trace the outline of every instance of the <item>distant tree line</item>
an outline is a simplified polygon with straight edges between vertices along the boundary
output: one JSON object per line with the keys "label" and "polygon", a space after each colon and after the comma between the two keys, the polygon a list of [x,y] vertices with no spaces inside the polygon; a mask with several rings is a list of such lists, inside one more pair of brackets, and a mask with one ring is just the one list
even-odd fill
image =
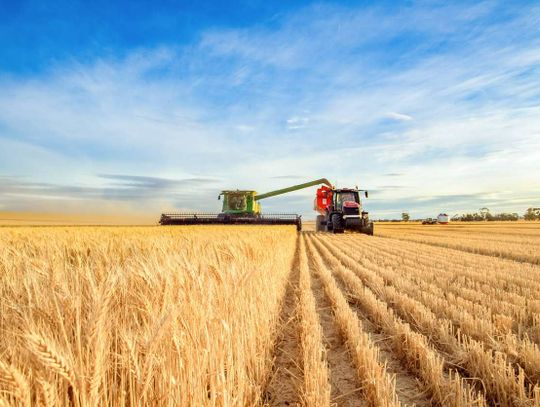
{"label": "distant tree line", "polygon": [[[463,214],[461,215],[456,214],[451,219],[451,221],[473,222],[474,221],[516,221],[520,219],[519,213],[504,213],[492,214],[488,208],[481,208],[479,212]],[[540,208],[528,208],[522,218],[527,221],[540,220]],[[411,218],[408,212],[402,212],[401,220],[397,219],[379,219],[378,222],[398,222],[403,221],[407,222],[411,220],[414,221],[420,221],[423,219],[411,219]]]}
{"label": "distant tree line", "polygon": [[[454,221],[516,221],[520,218],[518,213],[507,213],[491,214],[488,208],[482,208],[479,213],[471,213],[460,215],[456,215],[451,219]],[[540,208],[528,208],[523,217],[524,220],[540,220]]]}
{"label": "distant tree line", "polygon": [[540,208],[528,208],[524,216],[524,219],[527,220],[540,220]]}
{"label": "distant tree line", "polygon": [[519,219],[519,215],[516,213],[506,213],[492,214],[488,212],[486,213],[471,213],[455,216],[452,219],[452,221],[462,221],[466,222],[475,221],[516,221]]}

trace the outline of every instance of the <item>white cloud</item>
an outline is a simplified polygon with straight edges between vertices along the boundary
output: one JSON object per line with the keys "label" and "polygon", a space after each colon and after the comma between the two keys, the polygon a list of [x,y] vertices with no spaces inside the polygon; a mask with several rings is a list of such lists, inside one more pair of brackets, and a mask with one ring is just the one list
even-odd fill
{"label": "white cloud", "polygon": [[292,117],[291,117],[286,120],[287,124],[287,128],[290,130],[296,130],[306,128],[310,121],[309,117],[304,117],[294,116]]}
{"label": "white cloud", "polygon": [[253,126],[242,124],[238,124],[240,125],[236,125],[235,128],[240,131],[243,132],[249,133],[254,131],[255,129],[255,127]]}
{"label": "white cloud", "polygon": [[411,121],[414,119],[410,116],[405,114],[393,112],[389,112],[385,114],[385,118],[386,117],[390,119],[398,121],[402,121],[407,122],[407,121]]}

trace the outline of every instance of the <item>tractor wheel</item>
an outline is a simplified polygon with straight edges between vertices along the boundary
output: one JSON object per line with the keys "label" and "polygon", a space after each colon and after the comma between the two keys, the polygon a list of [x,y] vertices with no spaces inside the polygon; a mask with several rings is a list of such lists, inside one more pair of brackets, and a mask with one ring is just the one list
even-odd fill
{"label": "tractor wheel", "polygon": [[344,223],[342,218],[340,214],[333,214],[331,218],[333,227],[333,233],[344,233]]}
{"label": "tractor wheel", "polygon": [[316,218],[315,229],[316,232],[320,232],[325,231],[325,229],[322,223],[324,221],[325,217],[326,216],[320,215],[319,214]]}
{"label": "tractor wheel", "polygon": [[327,219],[326,225],[324,229],[327,232],[332,232],[333,230],[333,226],[331,221]]}

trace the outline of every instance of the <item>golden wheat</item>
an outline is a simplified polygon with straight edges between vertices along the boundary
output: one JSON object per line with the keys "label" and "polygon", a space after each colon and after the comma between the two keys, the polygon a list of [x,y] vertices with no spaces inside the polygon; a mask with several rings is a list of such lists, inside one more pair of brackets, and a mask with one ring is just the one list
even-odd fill
{"label": "golden wheat", "polygon": [[[271,356],[276,335],[276,323],[295,248],[296,235],[292,227],[274,228],[270,231],[244,227],[231,231],[226,228],[45,228],[3,229],[0,242],[0,288],[2,296],[0,358],[24,370],[33,398],[57,399],[58,404],[92,405],[129,404],[208,405],[248,405],[262,402],[262,392],[271,369]],[[39,384],[38,377],[50,384],[45,392]]]}
{"label": "golden wheat", "polygon": [[[19,402],[26,406],[30,406],[30,387],[26,378],[21,371],[13,365],[9,365],[1,361],[0,362],[0,383],[9,396],[13,396]],[[4,402],[8,403],[6,399]]]}
{"label": "golden wheat", "polygon": [[[394,292],[391,302],[401,301],[405,294],[412,299],[416,300],[423,305],[427,305],[433,313],[450,321],[453,326],[458,327],[461,333],[469,336],[475,340],[481,340],[487,348],[508,354],[510,359],[521,366],[531,381],[536,383],[540,381],[540,351],[537,345],[530,340],[527,335],[520,337],[511,331],[506,322],[506,328],[500,329],[496,326],[497,318],[491,318],[492,315],[487,307],[485,318],[479,313],[476,304],[465,301],[461,302],[456,297],[437,287],[432,285],[430,281],[418,279],[413,282],[408,279],[409,274],[398,276],[393,269],[376,268],[375,272],[383,279],[378,281],[375,277],[365,277],[372,282],[376,282],[377,289],[386,292]],[[361,254],[357,252],[339,253],[340,249],[329,243],[330,249],[335,249],[331,252],[342,261],[349,264],[354,269],[358,270],[360,262]],[[469,305],[473,313],[469,312],[463,304]],[[394,291],[392,287],[396,288],[399,292]],[[428,276],[428,271],[423,274]],[[391,300],[387,297],[386,302]],[[358,263],[353,262],[358,259]]]}

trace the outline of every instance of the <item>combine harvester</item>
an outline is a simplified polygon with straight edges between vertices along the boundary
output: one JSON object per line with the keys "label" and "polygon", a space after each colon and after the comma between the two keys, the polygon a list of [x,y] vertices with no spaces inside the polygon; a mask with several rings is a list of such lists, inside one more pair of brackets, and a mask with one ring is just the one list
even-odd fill
{"label": "combine harvester", "polygon": [[[301,231],[302,227],[301,216],[296,214],[261,214],[260,200],[314,186],[324,184],[317,192],[315,200],[315,208],[320,214],[317,218],[317,231],[327,231],[341,234],[345,229],[373,235],[373,223],[368,220],[367,212],[361,211],[361,206],[358,189],[335,189],[325,177],[313,181],[261,194],[251,190],[225,190],[220,193],[218,200],[223,196],[222,212],[218,214],[190,213],[162,213],[159,223],[163,225],[236,224],[271,225],[296,225],[297,230]],[[364,194],[367,198],[367,190]]]}
{"label": "combine harvester", "polygon": [[324,183],[330,185],[329,181],[323,178],[317,180],[261,194],[257,194],[257,192],[252,190],[223,190],[218,197],[219,200],[223,195],[223,201],[222,212],[218,214],[172,213],[161,214],[160,225],[186,225],[209,224],[244,224],[267,225],[296,225],[298,231],[302,229],[301,216],[296,214],[262,214],[261,209],[260,200],[314,186]]}

